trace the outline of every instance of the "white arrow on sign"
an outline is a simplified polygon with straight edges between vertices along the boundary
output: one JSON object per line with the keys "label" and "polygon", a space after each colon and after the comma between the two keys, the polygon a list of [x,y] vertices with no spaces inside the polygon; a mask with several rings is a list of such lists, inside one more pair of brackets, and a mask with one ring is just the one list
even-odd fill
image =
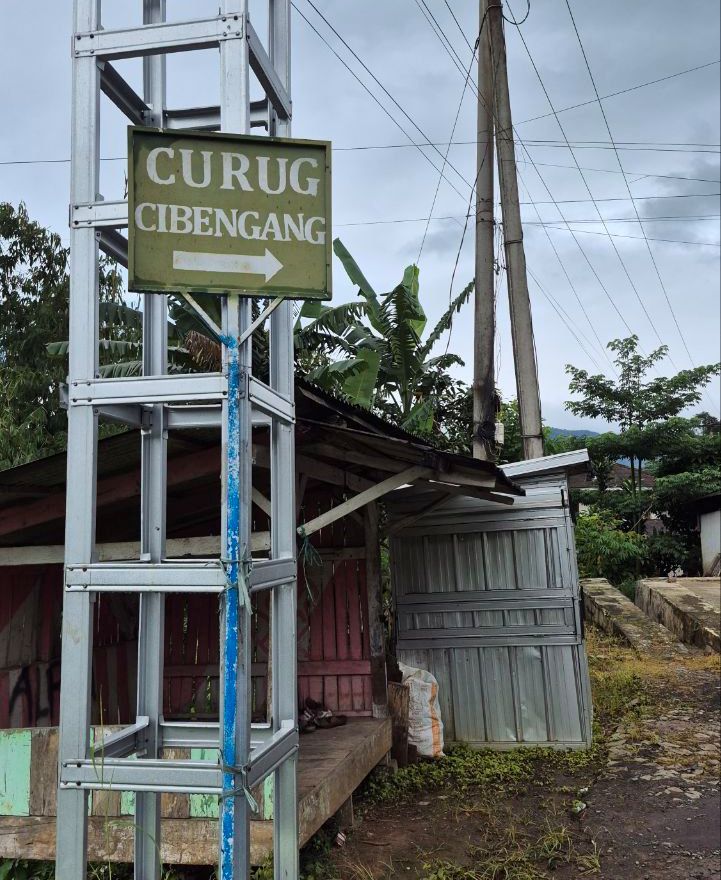
{"label": "white arrow on sign", "polygon": [[266,247],[264,256],[225,254],[202,252],[173,251],[173,268],[177,270],[208,272],[263,275],[266,282],[276,275],[284,266]]}

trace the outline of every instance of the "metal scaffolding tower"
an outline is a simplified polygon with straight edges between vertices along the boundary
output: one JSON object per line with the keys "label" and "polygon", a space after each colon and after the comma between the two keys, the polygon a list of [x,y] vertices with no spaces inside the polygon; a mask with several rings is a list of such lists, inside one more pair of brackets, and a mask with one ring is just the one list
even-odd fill
{"label": "metal scaffolding tower", "polygon": [[[131,791],[135,793],[135,877],[142,880],[160,879],[160,792],[211,794],[220,797],[219,877],[224,880],[249,877],[251,789],[272,773],[274,778],[274,877],[292,880],[298,876],[296,781],[297,730],[295,509],[292,302],[275,300],[266,310],[270,323],[270,384],[251,375],[251,299],[233,294],[224,297],[222,335],[224,356],[222,373],[167,375],[167,297],[161,294],[144,294],[143,375],[137,378],[100,378],[98,355],[99,247],[127,266],[127,240],[118,230],[128,226],[127,201],[105,201],[98,191],[101,91],[133,124],[168,129],[219,130],[241,134],[262,126],[271,135],[290,135],[290,0],[268,0],[269,30],[266,48],[250,22],[247,0],[220,0],[220,14],[204,20],[167,22],[165,0],[142,0],[142,26],[105,30],[101,25],[101,0],[74,0],[71,207],[70,361],[68,387],[68,465],[57,841],[57,876],[66,880],[86,880],[89,790]],[[217,593],[221,607],[221,706],[219,723],[171,722],[163,719],[164,597],[167,592]],[[222,431],[222,532],[217,559],[167,560],[165,552],[167,432],[211,425]],[[99,592],[139,593],[138,691],[135,723],[91,745],[90,716],[93,606]],[[141,554],[137,560],[98,564],[95,551],[98,421],[105,418],[141,429]],[[220,107],[167,109],[165,55],[210,48],[220,49]],[[261,726],[250,722],[250,595],[261,590],[271,590],[272,718]],[[271,488],[271,551],[268,559],[250,560],[252,427],[270,428]],[[143,95],[138,95],[113,65],[115,59],[143,58]],[[164,747],[217,749],[217,759],[203,761],[163,759]],[[266,94],[262,101],[250,101],[250,70]]]}

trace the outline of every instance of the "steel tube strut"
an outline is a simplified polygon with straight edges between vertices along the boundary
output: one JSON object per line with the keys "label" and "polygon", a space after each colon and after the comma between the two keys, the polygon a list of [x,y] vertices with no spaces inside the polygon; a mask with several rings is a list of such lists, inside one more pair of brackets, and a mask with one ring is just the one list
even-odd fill
{"label": "steel tube strut", "polygon": [[[275,878],[298,880],[298,844],[296,789],[297,718],[296,697],[296,562],[294,485],[293,316],[291,302],[274,303],[253,323],[249,299],[234,295],[224,297],[222,328],[212,327],[223,343],[223,370],[216,374],[168,375],[166,296],[147,294],[143,314],[143,376],[101,380],[98,368],[98,246],[125,266],[129,241],[116,230],[129,226],[126,200],[105,201],[99,191],[100,91],[132,122],[163,128],[204,128],[244,134],[261,124],[273,135],[290,135],[290,0],[269,0],[269,36],[267,52],[249,23],[248,0],[221,0],[219,16],[177,24],[166,21],[166,0],[142,0],[143,26],[106,31],[100,22],[100,0],[74,0],[72,153],[70,206],[71,254],[68,479],[65,561],[62,661],[66,674],[62,688],[57,833],[57,876],[67,880],[86,880],[88,790],[135,791],[135,877],[158,880],[161,870],[160,792],[206,792],[221,797],[219,829],[219,880],[249,880],[251,787],[272,774],[275,787]],[[162,718],[165,592],[215,593],[221,597],[221,701],[219,722],[211,724],[166,722]],[[167,431],[196,426],[220,427],[222,437],[221,560],[169,560],[166,553]],[[98,592],[139,593],[138,684],[135,720],[90,751],[90,727],[93,602]],[[96,562],[95,505],[97,479],[97,422],[99,416],[141,429],[141,528],[140,559],[110,564]],[[165,55],[210,46],[220,50],[220,106],[167,110]],[[251,626],[250,595],[263,589],[271,593],[272,715],[264,726],[250,725]],[[270,556],[251,567],[252,425],[270,426],[271,518]],[[268,385],[251,375],[253,329],[270,319],[271,365]],[[139,96],[109,63],[109,58],[143,58],[143,91]],[[217,759],[174,761],[161,756],[164,747],[195,747],[217,751]],[[261,101],[250,103],[249,74],[251,65],[266,94]]]}

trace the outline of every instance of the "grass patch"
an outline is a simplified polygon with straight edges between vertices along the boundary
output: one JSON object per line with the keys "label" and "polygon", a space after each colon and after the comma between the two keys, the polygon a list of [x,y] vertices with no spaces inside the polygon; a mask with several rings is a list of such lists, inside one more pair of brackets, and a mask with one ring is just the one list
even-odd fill
{"label": "grass patch", "polygon": [[422,862],[423,880],[545,880],[562,865],[571,865],[577,870],[575,876],[585,876],[600,871],[600,862],[595,841],[590,852],[577,853],[571,831],[564,825],[554,825],[547,818],[544,830],[535,836],[519,830],[513,823],[513,817],[507,815],[508,825],[500,831],[497,826],[487,835],[483,845],[470,847],[468,853],[468,864],[463,865],[445,860],[431,860]]}
{"label": "grass patch", "polygon": [[508,751],[476,750],[462,744],[450,746],[446,757],[433,761],[425,761],[399,769],[395,774],[380,767],[368,780],[363,791],[363,806],[404,800],[424,791],[447,788],[457,794],[478,788],[502,789],[508,793],[529,784],[549,781],[559,773],[576,774],[593,768],[600,758],[596,748],[586,751],[561,751],[544,748],[522,748]]}
{"label": "grass patch", "polygon": [[693,653],[668,659],[655,655],[640,655],[620,640],[599,632],[595,627],[587,627],[586,641],[595,717],[603,729],[646,715],[667,704],[670,692],[677,696],[685,691],[698,687],[693,674],[710,671],[721,674],[721,658],[716,654]]}

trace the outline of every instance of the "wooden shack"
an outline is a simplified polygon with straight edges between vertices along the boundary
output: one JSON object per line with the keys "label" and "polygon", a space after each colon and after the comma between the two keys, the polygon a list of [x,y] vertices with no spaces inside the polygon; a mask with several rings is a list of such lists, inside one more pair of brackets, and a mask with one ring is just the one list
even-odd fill
{"label": "wooden shack", "polygon": [[[347,725],[302,736],[299,765],[300,840],[304,842],[352,796],[353,791],[390,749],[391,729],[387,714],[385,646],[377,501],[404,484],[424,485],[432,490],[498,501],[524,492],[492,464],[444,453],[361,409],[343,403],[301,381],[296,388],[296,501],[299,527],[297,631],[299,705],[309,696],[348,718]],[[0,472],[0,857],[53,859],[57,776],[57,731],[60,688],[69,684],[60,662],[66,475],[66,457],[60,454]],[[166,602],[166,642],[164,676],[164,717],[168,720],[205,721],[218,719],[219,626],[217,596],[169,595]],[[169,434],[167,557],[218,557],[220,541],[220,451],[218,435],[208,428]],[[135,721],[138,607],[136,595],[103,595],[96,600],[93,657],[93,725],[104,730]],[[140,443],[137,431],[109,436],[99,442],[96,554],[99,561],[138,558],[140,527]],[[211,864],[217,859],[217,801],[202,795],[164,795],[161,856],[169,864]],[[133,793],[95,792],[91,805],[90,858],[131,860]],[[261,427],[253,435],[253,555],[261,559],[269,550],[268,437]],[[267,720],[269,677],[267,593],[254,598],[253,645],[253,718],[259,724]],[[252,831],[253,859],[258,863],[272,847],[272,786],[268,781],[258,794],[260,813]]]}

